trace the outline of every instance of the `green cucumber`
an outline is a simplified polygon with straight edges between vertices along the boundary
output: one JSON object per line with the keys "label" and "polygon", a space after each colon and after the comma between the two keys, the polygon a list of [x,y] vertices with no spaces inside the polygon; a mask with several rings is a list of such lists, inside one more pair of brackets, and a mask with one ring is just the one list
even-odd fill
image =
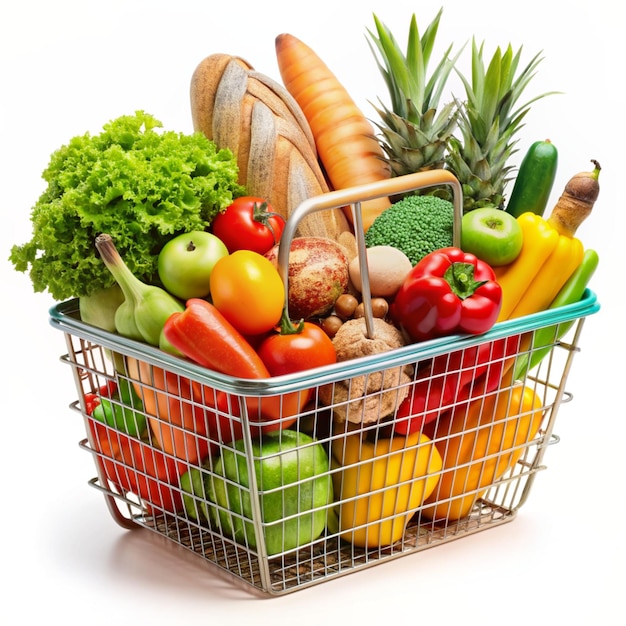
{"label": "green cucumber", "polygon": [[[540,328],[535,331],[531,351],[521,354],[516,363],[515,378],[520,379],[525,377],[526,373],[536,367],[549,353],[556,341],[560,340],[572,326],[576,320],[573,320],[559,324]],[[599,255],[594,249],[586,249],[580,264],[561,289],[548,308],[553,309],[575,303],[580,301],[591,278],[594,274],[599,264]]]}
{"label": "green cucumber", "polygon": [[558,160],[558,153],[556,148],[550,140],[533,142],[522,161],[505,211],[516,217],[526,212],[532,212],[543,217],[556,175]]}

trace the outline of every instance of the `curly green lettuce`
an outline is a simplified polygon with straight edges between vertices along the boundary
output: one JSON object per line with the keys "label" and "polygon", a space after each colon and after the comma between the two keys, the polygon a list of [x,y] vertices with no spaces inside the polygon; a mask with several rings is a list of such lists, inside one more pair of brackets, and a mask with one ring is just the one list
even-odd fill
{"label": "curly green lettuce", "polygon": [[157,278],[157,256],[164,244],[174,236],[184,232],[208,229],[215,215],[245,191],[237,182],[238,169],[235,157],[229,150],[221,150],[202,133],[185,134],[161,130],[162,123],[143,111],[137,111],[134,116],[122,116],[106,124],[100,134],[77,136],[52,154],[48,166],[41,175],[48,185],[31,210],[32,240],[22,245],[13,245],[9,258],[17,271],[28,272],[35,292],[48,291],[56,301],[85,296],[113,285],[114,280],[97,253],[94,243],[97,234],[108,233],[132,272],[146,283],[153,283]]}

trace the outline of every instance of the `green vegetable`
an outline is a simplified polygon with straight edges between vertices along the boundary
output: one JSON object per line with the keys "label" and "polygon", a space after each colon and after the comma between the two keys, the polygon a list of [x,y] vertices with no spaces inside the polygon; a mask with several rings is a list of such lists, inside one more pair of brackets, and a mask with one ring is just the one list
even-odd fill
{"label": "green vegetable", "polygon": [[116,331],[114,318],[116,310],[124,301],[124,296],[118,284],[116,283],[107,288],[99,290],[88,296],[83,296],[79,298],[79,311],[81,320],[86,323],[103,329],[112,332]]}
{"label": "green vegetable", "polygon": [[[563,337],[572,326],[575,320],[537,329],[533,335],[532,349],[518,357],[515,368],[515,378],[519,379],[524,377],[528,372],[536,367],[550,351],[555,343]],[[579,302],[582,298],[589,282],[599,265],[599,255],[594,249],[586,249],[580,264],[561,289],[550,305],[550,310]]]}
{"label": "green vegetable", "polygon": [[515,217],[529,211],[541,216],[544,214],[556,175],[558,162],[558,153],[556,147],[548,140],[534,142],[528,150],[521,163],[513,188],[512,192],[506,207],[506,211]]}
{"label": "green vegetable", "polygon": [[[265,434],[252,444],[256,478],[260,496],[260,508],[264,527],[265,545],[268,555],[276,554],[313,541],[320,536],[326,526],[329,506],[333,500],[333,488],[330,470],[330,460],[323,446],[305,433],[285,429]],[[233,444],[234,448],[225,447],[214,466],[214,474],[205,473],[205,487],[211,501],[220,507],[218,511],[219,523],[223,531],[242,544],[255,548],[259,545],[252,520],[253,514],[244,441],[240,439]]]}
{"label": "green vegetable", "polygon": [[184,232],[207,229],[216,214],[227,207],[243,190],[237,183],[238,171],[236,160],[229,150],[220,150],[200,132],[185,136],[171,131],[157,132],[163,124],[148,114],[138,110],[134,116],[123,116],[106,124],[101,134],[77,136],[53,153],[42,178],[49,184],[31,210],[32,240],[22,245],[13,245],[9,258],[17,271],[28,272],[36,293],[47,290],[57,300],[90,295],[113,284],[113,278],[97,257],[93,243],[96,236],[102,232],[110,233],[133,274],[149,284],[157,278],[157,255],[167,240]]}
{"label": "green vegetable", "polygon": [[180,484],[185,511],[190,518],[201,522],[206,521],[215,521],[208,516],[212,513],[207,508],[207,502],[208,496],[204,481],[210,478],[208,471],[195,467],[190,467],[180,478]]}
{"label": "green vegetable", "polygon": [[147,419],[143,409],[143,404],[130,382],[126,379],[120,379],[116,390],[111,399],[102,397],[99,404],[95,407],[92,414],[94,418],[133,437],[139,437],[147,430]]}
{"label": "green vegetable", "polygon": [[367,247],[386,245],[394,247],[404,252],[414,266],[426,255],[438,249],[453,246],[453,230],[454,212],[453,203],[431,195],[409,195],[393,204],[382,212],[374,221],[365,234],[365,242]]}
{"label": "green vegetable", "polygon": [[101,234],[96,239],[95,245],[106,267],[111,273],[120,287],[124,296],[124,301],[117,308],[114,315],[115,329],[119,334],[129,338],[144,341],[150,345],[166,347],[170,345],[163,336],[163,328],[167,319],[174,313],[183,312],[185,308],[183,304],[162,288],[152,285],[147,285],[134,276],[119,254],[109,234]]}

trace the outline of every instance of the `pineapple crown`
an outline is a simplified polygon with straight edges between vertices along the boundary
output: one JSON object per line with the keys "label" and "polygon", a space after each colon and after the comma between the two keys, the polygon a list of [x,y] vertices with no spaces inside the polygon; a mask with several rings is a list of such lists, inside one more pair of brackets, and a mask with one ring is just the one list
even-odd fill
{"label": "pineapple crown", "polygon": [[377,34],[368,29],[369,39],[368,43],[387,86],[392,106],[373,106],[383,123],[376,124],[383,136],[382,145],[387,155],[394,174],[399,175],[417,170],[443,166],[448,140],[456,127],[456,101],[452,101],[440,107],[441,95],[460,52],[451,60],[452,44],[448,47],[432,74],[428,78],[428,69],[443,9],[440,9],[421,37],[418,28],[415,13],[410,21],[406,54],[402,49],[388,27],[373,14]]}
{"label": "pineapple crown", "polygon": [[[431,168],[443,167],[448,147],[448,142],[456,127],[456,102],[451,102],[440,108],[439,112],[432,108],[420,115],[420,124],[414,124],[382,105],[374,108],[383,122],[375,124],[382,134],[381,144],[386,154],[393,173],[397,176]],[[412,102],[407,102],[409,109],[414,106]]]}
{"label": "pineapple crown", "polygon": [[532,103],[555,92],[543,93],[518,106],[518,101],[532,79],[542,58],[541,53],[536,54],[526,66],[518,73],[522,50],[521,46],[515,53],[510,43],[504,52],[498,46],[486,69],[484,61],[484,43],[479,46],[474,38],[472,42],[472,71],[470,80],[455,68],[464,86],[466,102],[457,101],[458,115],[458,127],[462,138],[451,138],[447,164],[463,185],[467,203],[466,208],[491,205],[501,206],[508,177],[513,168],[506,164],[514,152],[517,141],[514,137],[521,128]]}
{"label": "pineapple crown", "polygon": [[[514,51],[510,43],[503,52],[499,47],[485,66],[484,45],[472,40],[471,77],[467,78],[455,65],[465,45],[453,57],[451,44],[429,77],[428,70],[443,10],[442,7],[420,37],[415,13],[411,19],[405,53],[387,26],[374,15],[376,32],[368,31],[368,43],[388,89],[392,106],[373,106],[381,120],[376,125],[381,132],[381,142],[394,176],[437,167],[445,167],[454,173],[463,187],[466,210],[486,206],[503,206],[504,192],[513,168],[507,163],[516,151],[516,134],[522,128],[524,119],[534,102],[555,92],[543,93],[521,104],[520,100],[543,58],[538,52],[525,67],[520,69],[522,49]],[[453,68],[460,79],[465,92],[465,100],[455,97],[443,106],[439,106],[443,91]]]}
{"label": "pineapple crown", "polygon": [[[437,109],[447,80],[460,53],[454,59],[450,59],[452,44],[447,49],[432,74],[427,79],[427,73],[443,9],[440,9],[421,37],[419,31],[415,14],[412,15],[409,29],[407,46],[405,54],[388,27],[373,14],[378,37],[368,29],[369,37],[376,47],[374,51],[372,43],[368,42],[388,89],[391,101],[391,108],[394,113],[418,125],[421,115],[431,109]],[[377,50],[382,59],[381,63],[376,52]]]}
{"label": "pineapple crown", "polygon": [[467,120],[471,127],[473,135],[480,144],[487,143],[489,136],[493,134],[495,124],[510,137],[521,128],[521,124],[532,103],[549,94],[546,93],[539,95],[515,109],[517,102],[533,77],[535,76],[537,67],[542,60],[541,53],[536,54],[520,74],[516,76],[522,53],[521,47],[514,53],[512,46],[508,45],[503,54],[499,46],[492,57],[486,70],[484,63],[484,41],[479,47],[475,39],[472,42],[472,73],[470,81],[462,72],[455,68],[464,86],[467,100],[465,107],[467,111]]}

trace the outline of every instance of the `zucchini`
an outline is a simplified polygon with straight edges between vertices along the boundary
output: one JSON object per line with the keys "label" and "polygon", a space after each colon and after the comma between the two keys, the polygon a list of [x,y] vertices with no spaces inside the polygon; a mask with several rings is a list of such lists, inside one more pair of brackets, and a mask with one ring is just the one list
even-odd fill
{"label": "zucchini", "polygon": [[550,140],[536,142],[532,144],[521,162],[511,195],[505,210],[516,218],[526,212],[532,212],[538,215],[542,216],[546,208],[556,175],[558,159],[558,153],[556,148]]}

